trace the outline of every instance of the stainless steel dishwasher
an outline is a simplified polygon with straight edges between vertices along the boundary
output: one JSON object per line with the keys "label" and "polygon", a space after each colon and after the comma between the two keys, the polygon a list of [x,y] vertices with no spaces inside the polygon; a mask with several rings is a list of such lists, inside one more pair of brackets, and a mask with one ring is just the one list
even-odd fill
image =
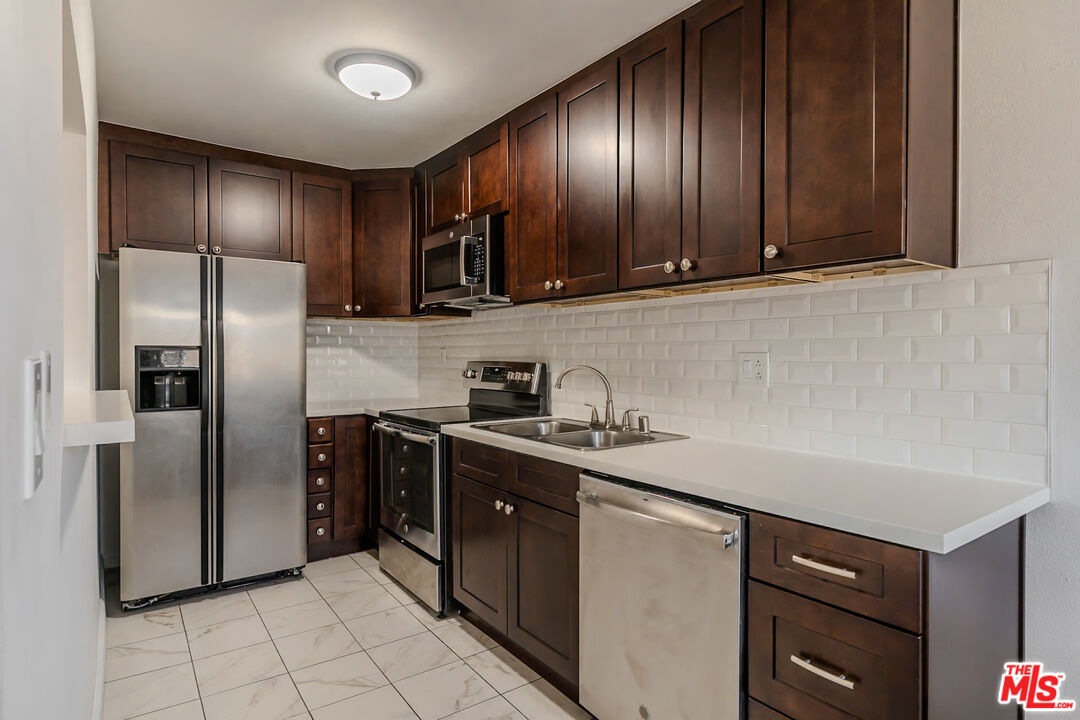
{"label": "stainless steel dishwasher", "polygon": [[636,489],[582,473],[577,497],[580,507],[580,703],[600,720],[739,720],[743,708],[741,666],[743,639],[744,567],[742,545],[745,516]]}

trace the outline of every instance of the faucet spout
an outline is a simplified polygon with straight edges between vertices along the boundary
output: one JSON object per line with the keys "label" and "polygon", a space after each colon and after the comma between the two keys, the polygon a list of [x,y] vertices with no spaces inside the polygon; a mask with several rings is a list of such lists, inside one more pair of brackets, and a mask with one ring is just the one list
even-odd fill
{"label": "faucet spout", "polygon": [[612,392],[610,382],[602,372],[594,367],[586,365],[574,365],[566,368],[559,374],[554,384],[554,389],[562,389],[562,382],[564,377],[574,371],[590,371],[599,377],[603,384],[606,392],[605,417],[604,426],[609,429],[615,426],[614,415],[615,415],[612,397]]}

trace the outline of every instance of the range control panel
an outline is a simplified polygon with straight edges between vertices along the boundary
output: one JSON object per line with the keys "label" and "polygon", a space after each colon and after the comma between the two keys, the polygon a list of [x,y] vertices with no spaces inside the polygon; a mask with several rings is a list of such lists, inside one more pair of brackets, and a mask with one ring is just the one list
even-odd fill
{"label": "range control panel", "polygon": [[515,391],[536,393],[543,373],[543,363],[519,361],[469,361],[462,372],[465,387]]}

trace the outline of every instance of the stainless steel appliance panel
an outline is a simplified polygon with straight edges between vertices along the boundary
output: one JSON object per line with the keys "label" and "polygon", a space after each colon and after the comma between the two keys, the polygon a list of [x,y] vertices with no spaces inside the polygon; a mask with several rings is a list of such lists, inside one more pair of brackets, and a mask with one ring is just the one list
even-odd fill
{"label": "stainless steel appliance panel", "polygon": [[380,420],[374,426],[380,441],[380,521],[383,526],[436,560],[442,560],[442,474],[440,433],[411,429]]}
{"label": "stainless steel appliance panel", "polygon": [[216,495],[219,506],[221,581],[228,581],[300,566],[306,562],[306,488],[304,483],[306,436],[305,400],[306,386],[306,350],[305,331],[306,289],[304,265],[238,258],[214,258],[215,334],[216,355],[214,404],[216,416]]}
{"label": "stainless steel appliance panel", "polygon": [[743,567],[741,545],[743,517],[632,489],[583,474],[580,480],[580,703],[601,720],[647,717],[668,720],[738,720],[742,706],[741,681]]}
{"label": "stainless steel appliance panel", "polygon": [[[135,443],[120,446],[120,489],[121,599],[126,601],[203,585],[209,568],[208,546],[204,533],[202,422],[204,410],[180,410],[135,414]],[[201,265],[209,263],[198,255],[127,248],[119,250],[119,352],[120,382],[134,408],[136,391],[135,346],[203,346]]]}
{"label": "stainless steel appliance panel", "polygon": [[444,566],[425,557],[380,528],[379,535],[379,567],[397,580],[429,607],[436,610],[443,609],[443,576]]}

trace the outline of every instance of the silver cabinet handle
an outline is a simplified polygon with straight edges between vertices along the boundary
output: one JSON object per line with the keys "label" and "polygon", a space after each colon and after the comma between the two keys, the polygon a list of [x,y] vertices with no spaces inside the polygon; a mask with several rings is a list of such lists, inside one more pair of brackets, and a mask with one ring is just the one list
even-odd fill
{"label": "silver cabinet handle", "polygon": [[325,509],[325,503],[321,502],[319,502],[316,506],[316,511],[321,511]]}
{"label": "silver cabinet handle", "polygon": [[323,462],[327,459],[327,455],[324,453],[320,453],[317,457],[317,458],[319,462]]}
{"label": "silver cabinet handle", "polygon": [[691,260],[687,258],[683,258],[680,264],[681,271],[689,271],[694,269],[695,263]]}
{"label": "silver cabinet handle", "polygon": [[853,580],[857,578],[857,571],[816,561],[810,558],[801,555],[793,554],[791,557],[792,562],[808,568]]}
{"label": "silver cabinet handle", "polygon": [[196,246],[199,253],[205,253],[208,247],[204,244],[200,244]]}
{"label": "silver cabinet handle", "polygon": [[562,281],[557,279],[554,284],[554,288],[557,290],[562,289],[565,285]]}
{"label": "silver cabinet handle", "polygon": [[318,486],[323,486],[325,483],[325,479],[321,476],[316,478],[315,483]]}
{"label": "silver cabinet handle", "polygon": [[515,506],[511,504],[506,504],[503,509],[505,514],[508,516],[516,510]]}
{"label": "silver cabinet handle", "polygon": [[344,308],[346,312],[350,312],[352,311],[352,307],[350,304],[346,304],[344,307]]}
{"label": "silver cabinet handle", "polygon": [[777,257],[782,253],[777,246],[770,244],[765,247],[763,253],[766,259],[772,259]]}
{"label": "silver cabinet handle", "polygon": [[676,266],[672,261],[668,261],[664,263],[663,269],[665,273],[670,274],[674,273]]}
{"label": "silver cabinet handle", "polygon": [[544,289],[550,291],[553,287],[553,283],[550,281],[545,281],[544,285]]}
{"label": "silver cabinet handle", "polygon": [[815,665],[811,659],[792,654],[790,657],[790,661],[797,666],[813,674],[850,690],[854,690],[855,686],[855,682],[847,678],[846,674],[842,673],[838,674],[831,672]]}
{"label": "silver cabinet handle", "polygon": [[212,250],[214,254],[220,254],[221,252],[221,247],[219,246],[214,246]]}
{"label": "silver cabinet handle", "polygon": [[326,434],[326,428],[321,426],[317,428],[317,435],[322,436]]}
{"label": "silver cabinet handle", "polygon": [[321,527],[316,529],[316,533],[319,537],[325,534],[325,529]]}
{"label": "silver cabinet handle", "polygon": [[505,503],[501,500],[498,499],[494,501],[494,506],[497,511],[502,509]]}

